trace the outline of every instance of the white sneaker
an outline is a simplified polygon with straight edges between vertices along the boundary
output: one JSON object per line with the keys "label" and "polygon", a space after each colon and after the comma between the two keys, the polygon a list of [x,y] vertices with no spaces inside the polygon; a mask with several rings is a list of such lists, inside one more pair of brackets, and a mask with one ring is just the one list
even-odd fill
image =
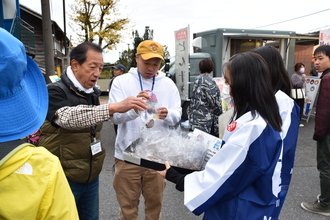
{"label": "white sneaker", "polygon": [[299,127],[304,127],[304,124],[300,124]]}

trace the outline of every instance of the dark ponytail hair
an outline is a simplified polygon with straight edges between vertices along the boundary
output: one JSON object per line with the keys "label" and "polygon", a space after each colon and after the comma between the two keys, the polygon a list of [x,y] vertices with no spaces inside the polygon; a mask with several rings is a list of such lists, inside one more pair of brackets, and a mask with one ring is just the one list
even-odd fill
{"label": "dark ponytail hair", "polygon": [[266,62],[259,54],[252,52],[244,52],[235,55],[229,59],[226,73],[230,74],[230,79],[231,93],[235,104],[234,107],[234,116],[235,114],[237,119],[248,111],[251,111],[252,117],[255,118],[258,112],[264,120],[272,126],[276,131],[281,131],[282,121],[280,116],[279,109],[274,93],[272,85],[270,73]]}
{"label": "dark ponytail hair", "polygon": [[289,96],[291,97],[291,79],[290,81],[289,75],[284,65],[284,63],[281,55],[275,47],[268,45],[257,48],[251,51],[254,52],[260,55],[265,60],[268,65],[275,94],[279,89],[285,93]]}

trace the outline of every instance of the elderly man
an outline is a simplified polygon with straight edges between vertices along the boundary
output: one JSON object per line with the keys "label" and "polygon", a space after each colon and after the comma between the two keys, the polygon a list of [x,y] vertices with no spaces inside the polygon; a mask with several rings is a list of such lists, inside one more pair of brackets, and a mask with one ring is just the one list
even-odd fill
{"label": "elderly man", "polygon": [[99,218],[99,175],[101,171],[105,155],[105,150],[100,141],[100,133],[102,126],[102,122],[110,119],[115,112],[123,113],[131,109],[138,110],[143,110],[147,108],[146,104],[140,99],[134,97],[130,97],[117,103],[100,105],[99,98],[101,91],[95,87],[98,78],[103,68],[103,61],[102,50],[98,45],[88,42],[84,42],[73,49],[70,55],[70,65],[62,75],[61,80],[52,84],[48,85],[49,99],[49,107],[46,120],[41,128],[41,132],[39,144],[44,146],[51,152],[59,157],[70,186],[75,198],[80,219],[86,219],[90,220]]}

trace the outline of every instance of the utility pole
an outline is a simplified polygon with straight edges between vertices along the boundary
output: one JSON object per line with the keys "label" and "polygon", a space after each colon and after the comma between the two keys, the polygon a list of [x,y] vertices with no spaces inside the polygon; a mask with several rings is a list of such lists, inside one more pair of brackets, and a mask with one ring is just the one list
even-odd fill
{"label": "utility pole", "polygon": [[150,36],[150,31],[149,26],[145,26],[145,32],[143,38],[143,40],[148,40],[150,39],[149,36],[150,38],[149,34]]}
{"label": "utility pole", "polygon": [[65,0],[63,0],[63,13],[64,37],[63,41],[64,47],[64,57],[62,59],[62,72],[70,65],[70,61],[68,51],[69,53],[71,37],[70,35],[70,40],[67,40],[67,38],[66,33],[67,35],[66,28],[66,13],[65,4]]}
{"label": "utility pole", "polygon": [[63,0],[63,15],[64,31],[64,36],[63,43],[64,41],[65,54],[64,54],[66,57],[67,53],[67,46],[66,46],[68,42],[66,42],[66,37],[67,39],[66,34],[66,15],[65,4],[65,0]]}
{"label": "utility pole", "polygon": [[46,72],[45,76],[46,78],[46,84],[51,83],[49,76],[54,75],[55,75],[54,53],[54,49],[52,31],[52,27],[50,15],[50,11],[49,0],[41,0],[42,18],[43,37],[44,49],[45,66]]}

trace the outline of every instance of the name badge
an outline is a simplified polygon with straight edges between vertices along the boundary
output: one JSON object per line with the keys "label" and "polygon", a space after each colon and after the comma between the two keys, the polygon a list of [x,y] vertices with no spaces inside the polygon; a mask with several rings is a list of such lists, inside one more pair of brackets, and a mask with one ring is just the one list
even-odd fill
{"label": "name badge", "polygon": [[92,143],[91,144],[91,149],[92,155],[94,155],[100,152],[102,152],[101,142],[98,140],[96,142],[96,140]]}

